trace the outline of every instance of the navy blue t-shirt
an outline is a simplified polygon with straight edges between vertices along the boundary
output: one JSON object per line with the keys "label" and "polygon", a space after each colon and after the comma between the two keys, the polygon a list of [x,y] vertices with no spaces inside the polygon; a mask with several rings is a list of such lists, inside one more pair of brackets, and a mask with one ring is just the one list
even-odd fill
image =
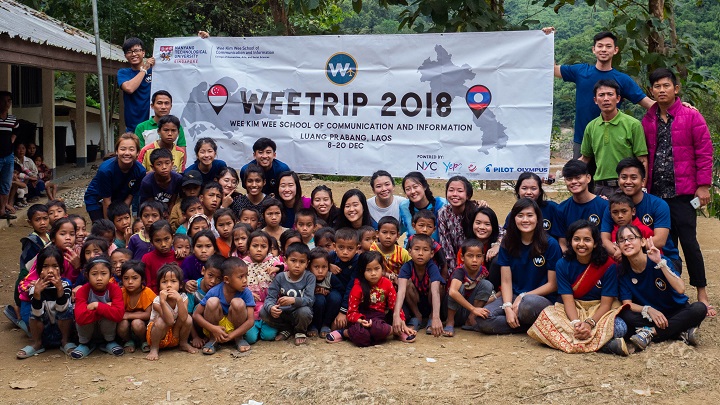
{"label": "navy blue t-shirt", "polygon": [[[543,230],[547,232],[550,235],[556,238],[561,237],[561,236],[553,234],[555,233],[557,228],[556,223],[556,213],[558,205],[555,201],[547,200],[544,205],[540,206],[541,211],[543,216]],[[505,224],[503,226],[504,229],[508,229],[508,222],[510,218],[510,213],[508,213],[505,220]]]}
{"label": "navy blue t-shirt", "polygon": [[198,168],[199,162],[197,159],[193,164],[186,168],[185,172],[192,170],[198,170],[201,174],[203,185],[213,181],[217,181],[215,179],[219,177],[220,170],[221,171],[228,166],[226,164],[223,160],[215,159],[212,163],[211,167],[208,173],[204,173]]}
{"label": "navy blue t-shirt", "polygon": [[[562,258],[556,262],[556,272],[558,291],[558,295],[573,295],[572,286],[581,274],[584,272],[588,265],[582,264],[576,260],[569,260]],[[578,299],[584,301],[589,301],[600,300],[602,296],[609,297],[618,297],[618,281],[616,264],[611,264],[592,289],[586,294]]]}
{"label": "navy blue t-shirt", "polygon": [[[530,245],[523,245],[519,256],[512,256],[502,245],[499,251],[497,262],[500,266],[510,266],[512,274],[512,286],[513,294],[518,294],[533,290],[547,283],[549,271],[555,271],[557,262],[562,257],[562,253],[558,243],[554,238],[548,236],[548,247],[544,254],[536,257],[530,257]],[[556,294],[545,295],[551,302],[555,300]]]}
{"label": "navy blue t-shirt", "polygon": [[561,65],[561,71],[562,79],[567,82],[572,82],[576,83],[576,110],[574,129],[574,143],[581,143],[584,135],[585,128],[590,121],[600,116],[600,110],[594,101],[594,86],[600,79],[616,81],[620,87],[620,95],[625,98],[636,104],[646,97],[646,95],[634,80],[626,74],[614,69],[607,71],[600,71],[594,65],[584,64],[575,64],[573,65]]}
{"label": "navy blue t-shirt", "polygon": [[141,183],[139,194],[140,202],[143,202],[149,199],[153,198],[157,201],[167,204],[171,201],[172,197],[178,194],[180,190],[183,177],[181,174],[171,171],[170,174],[171,180],[167,188],[161,188],[157,183],[152,172],[147,174]]}
{"label": "navy blue t-shirt", "polygon": [[[262,191],[266,194],[271,194],[278,195],[278,177],[280,173],[291,170],[288,165],[278,159],[274,159],[270,170],[264,170],[265,184]],[[250,164],[258,164],[256,160],[254,160],[242,166],[240,173],[240,178],[243,179],[247,169]]]}
{"label": "navy blue t-shirt", "polygon": [[133,166],[127,173],[123,173],[117,162],[117,156],[102,163],[98,169],[97,173],[88,186],[84,198],[87,211],[94,211],[102,208],[100,201],[105,198],[110,197],[112,201],[123,201],[130,195],[137,195],[142,180],[146,174],[145,168],[137,161],[134,162]]}
{"label": "navy blue t-shirt", "polygon": [[[641,273],[636,273],[631,269],[627,269],[619,278],[619,298],[621,301],[628,300],[632,300],[632,302],[643,306],[648,305],[657,310],[664,313],[668,311],[678,310],[686,305],[689,299],[685,294],[680,294],[671,287],[661,269],[655,269],[656,263],[648,259],[645,270]],[[671,262],[667,259],[667,264],[674,274],[678,274]]]}
{"label": "navy blue t-shirt", "polygon": [[[152,67],[147,72],[139,87],[134,92],[130,94],[123,92],[124,108],[124,114],[126,126],[126,131],[135,133],[135,127],[140,123],[149,119],[151,91],[152,73]],[[136,77],[140,71],[129,68],[123,68],[118,70],[117,78],[119,88],[124,83]]]}
{"label": "navy blue t-shirt", "polygon": [[605,212],[608,211],[608,201],[598,196],[593,199],[583,204],[576,203],[571,197],[559,204],[556,213],[556,233],[558,238],[565,238],[569,225],[578,220],[585,219],[596,226],[600,226]]}
{"label": "navy blue t-shirt", "polygon": [[[663,199],[648,193],[643,193],[643,200],[635,206],[636,212],[636,217],[645,225],[651,229],[662,228],[671,229],[671,223],[670,210],[668,205]],[[679,250],[674,244],[669,235],[662,250],[662,254],[672,260],[679,260]],[[609,208],[604,214],[600,230],[606,233],[612,233],[614,225]]]}
{"label": "navy blue t-shirt", "polygon": [[339,282],[339,287],[341,287],[343,291],[338,291],[343,295],[343,299],[341,302],[341,309],[346,311],[348,306],[349,295],[356,277],[356,270],[359,254],[355,254],[351,260],[347,262],[344,262],[340,260],[335,251],[330,251],[329,256],[329,263],[337,265],[342,271],[338,274],[333,274],[332,278],[337,278]]}

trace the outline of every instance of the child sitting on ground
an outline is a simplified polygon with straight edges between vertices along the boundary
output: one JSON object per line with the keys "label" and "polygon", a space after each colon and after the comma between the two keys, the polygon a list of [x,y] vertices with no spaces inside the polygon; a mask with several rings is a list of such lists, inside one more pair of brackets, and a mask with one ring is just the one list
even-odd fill
{"label": "child sitting on ground", "polygon": [[126,262],[132,260],[132,251],[126,248],[121,248],[114,250],[110,257],[113,270],[113,276],[118,285],[122,286],[122,265]]}
{"label": "child sitting on ground", "polygon": [[433,241],[430,236],[416,232],[409,244],[411,260],[402,266],[398,279],[398,292],[396,304],[394,309],[393,326],[396,332],[405,326],[405,322],[400,317],[403,304],[407,304],[413,316],[407,324],[416,331],[423,317],[431,317],[425,333],[439,337],[443,331],[442,323],[440,319],[440,308],[445,289],[443,288],[445,281],[440,274],[440,270],[432,260],[432,245]]}
{"label": "child sitting on ground", "polygon": [[93,341],[94,335],[99,332],[105,341],[100,350],[119,356],[125,354],[122,346],[115,342],[117,325],[124,317],[124,305],[121,288],[116,284],[110,282],[112,270],[108,255],[100,255],[90,259],[83,270],[88,282],[76,291],[75,318],[80,345],[75,348],[70,354],[73,359],[81,359],[87,357],[95,348]]}
{"label": "child sitting on ground", "polygon": [[70,282],[61,277],[61,267],[64,259],[60,250],[55,245],[49,245],[39,252],[36,262],[37,282],[30,288],[31,304],[31,313],[29,323],[29,328],[33,344],[24,347],[15,355],[19,359],[24,359],[45,351],[45,344],[57,344],[66,355],[76,348],[75,344],[69,341],[73,321],[74,321],[72,305],[70,300],[71,292]]}
{"label": "child sitting on ground", "polygon": [[263,309],[260,314],[262,320],[280,332],[275,339],[280,340],[286,340],[294,333],[295,345],[305,344],[307,339],[306,332],[312,320],[312,307],[314,303],[315,278],[313,274],[306,270],[308,262],[309,250],[305,243],[298,242],[290,245],[286,248],[285,272],[277,274],[270,285]]}
{"label": "child sitting on ground", "polygon": [[[432,259],[439,269],[444,280],[447,280],[449,275],[446,257],[444,250],[440,244],[436,240],[432,239],[432,235],[435,231],[436,216],[431,210],[420,210],[412,217],[412,224],[413,228],[417,234],[423,234],[431,237],[432,244],[431,248],[433,253]],[[414,236],[415,235],[410,235],[406,241],[407,250],[410,251],[410,243]]]}
{"label": "child sitting on ground", "polygon": [[255,231],[250,236],[248,243],[248,255],[243,260],[248,264],[248,288],[252,293],[255,301],[254,316],[254,326],[244,335],[249,344],[253,344],[259,340],[273,341],[277,334],[277,330],[263,322],[260,317],[260,312],[267,296],[269,287],[276,274],[280,271],[281,263],[273,256],[269,252],[269,235],[262,231]]}
{"label": "child sitting on ground", "polygon": [[329,253],[325,248],[317,247],[311,250],[308,258],[310,270],[316,278],[315,299],[313,306],[313,319],[310,327],[307,333],[309,337],[318,337],[325,338],[327,334],[331,332],[330,326],[339,311],[344,288],[338,278],[329,272]]}
{"label": "child sitting on ground", "polygon": [[[328,343],[335,343],[347,338],[358,346],[363,347],[382,343],[393,335],[392,325],[386,322],[387,315],[391,313],[391,309],[395,306],[396,294],[393,284],[385,275],[383,256],[378,252],[363,252],[358,259],[358,268],[363,274],[356,278],[350,294],[347,318],[350,325],[348,329],[339,329],[328,334],[326,338]],[[401,333],[398,337],[402,342],[414,342],[415,334]],[[404,319],[404,313],[400,310],[400,319]]]}
{"label": "child sitting on ground", "polygon": [[38,155],[33,157],[32,157],[38,170],[40,180],[43,180],[45,183],[47,199],[51,200],[55,200],[57,197],[57,185],[52,181],[53,177],[52,171],[44,162],[42,155]]}
{"label": "child sitting on ground", "polygon": [[314,210],[311,208],[301,208],[296,212],[294,227],[300,234],[302,238],[302,242],[306,244],[310,250],[315,247],[314,236],[316,221],[316,216]]}
{"label": "child sitting on ground", "polygon": [[131,353],[135,352],[136,344],[140,342],[143,353],[149,351],[149,347],[146,341],[146,336],[147,324],[150,319],[153,301],[157,296],[150,288],[146,287],[145,267],[144,263],[133,260],[129,260],[121,265],[122,291],[125,313],[122,320],[117,324],[117,333],[121,341],[125,342],[123,347],[126,352]]}
{"label": "child sitting on ground", "polygon": [[476,321],[476,317],[487,318],[490,314],[488,310],[484,308],[492,293],[493,289],[492,283],[486,279],[488,272],[484,265],[483,243],[478,239],[467,239],[461,246],[463,266],[458,268],[453,272],[448,291],[448,311],[446,325],[442,332],[444,337],[453,337],[455,333],[453,326],[457,323],[461,324],[463,329],[472,331]]}
{"label": "child sitting on ground", "polygon": [[[193,310],[188,313],[194,312],[195,306],[203,300],[208,291],[219,284],[223,281],[222,265],[225,258],[217,254],[213,254],[207,260],[201,270],[202,277],[196,280],[190,280],[186,282],[186,292],[189,285],[192,284],[195,286],[195,291],[191,297]],[[202,348],[206,341],[201,329],[194,325],[191,331],[191,343],[193,347]]]}
{"label": "child sitting on ground", "polygon": [[242,337],[253,325],[253,311],[255,304],[252,294],[247,287],[247,265],[239,258],[231,257],[224,260],[222,265],[223,275],[223,282],[209,290],[201,302],[197,305],[192,318],[198,326],[204,329],[204,333],[211,339],[203,346],[203,353],[209,355],[216,353],[218,344],[233,341],[240,352],[250,351],[250,344]]}
{"label": "child sitting on ground", "polygon": [[[141,231],[131,236],[127,245],[127,248],[133,251],[133,259],[141,261],[144,255],[150,252],[153,248],[149,235],[152,224],[163,218],[167,209],[164,204],[153,200],[149,200],[140,204],[139,215],[143,225]],[[148,273],[148,279],[152,276]]]}
{"label": "child sitting on ground", "polygon": [[183,289],[183,276],[182,271],[176,263],[167,263],[160,268],[157,274],[159,285],[159,293],[153,301],[152,308],[146,333],[146,338],[151,350],[145,358],[152,361],[159,359],[159,349],[178,346],[182,350],[192,353],[198,352],[188,342],[193,324],[187,309],[188,298]]}

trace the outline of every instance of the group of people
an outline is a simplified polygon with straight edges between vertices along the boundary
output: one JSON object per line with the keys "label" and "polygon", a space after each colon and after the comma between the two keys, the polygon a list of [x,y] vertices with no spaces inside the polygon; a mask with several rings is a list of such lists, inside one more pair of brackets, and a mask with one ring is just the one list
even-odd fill
{"label": "group of people", "polygon": [[[696,346],[700,322],[716,313],[708,301],[704,266],[695,233],[696,221],[691,199],[707,205],[710,170],[703,161],[712,149],[702,115],[675,97],[680,87],[671,71],[659,70],[650,75],[654,97],[638,136],[636,124],[608,106],[625,95],[618,82],[603,78],[591,86],[601,114],[583,129],[578,158],[566,162],[561,173],[572,196],[558,204],[546,198],[541,177],[522,172],[514,185],[517,200],[503,222],[485,201],[474,198],[473,184],[464,176],[454,176],[445,183],[445,197],[435,197],[423,173],[410,171],[400,182],[404,196],[395,195],[395,179],[382,169],[370,177],[371,199],[358,189],[347,190],[336,206],[331,188],[317,185],[306,198],[298,175],[277,158],[276,143],[261,137],[253,144],[253,159],[237,172],[217,156],[217,146],[211,138],[196,139],[194,163],[188,167],[181,122],[171,114],[172,96],[162,89],[149,97],[154,116],[118,138],[114,156],[101,164],[84,197],[90,224],[81,216],[68,214],[63,202],[55,200],[28,208],[28,221],[34,231],[23,239],[15,301],[4,313],[32,339],[16,356],[27,359],[54,344],[74,359],[86,358],[95,348],[117,355],[141,349],[150,361],[158,359],[160,349],[173,347],[211,355],[225,342],[244,352],[259,340],[291,340],[298,346],[317,336],[332,344],[346,340],[363,347],[395,339],[411,344],[423,329],[427,335],[453,337],[457,327],[487,334],[527,333],[538,341],[569,353],[597,351],[627,355],[652,343],[675,338]],[[613,35],[598,34],[594,49],[599,61],[618,51]],[[697,301],[690,304],[682,278],[678,242],[682,243],[691,284],[698,289]],[[580,82],[593,78],[581,68],[563,66],[556,69],[564,79]],[[132,42],[123,46],[132,58],[142,45]],[[593,161],[601,178],[591,190]]]}

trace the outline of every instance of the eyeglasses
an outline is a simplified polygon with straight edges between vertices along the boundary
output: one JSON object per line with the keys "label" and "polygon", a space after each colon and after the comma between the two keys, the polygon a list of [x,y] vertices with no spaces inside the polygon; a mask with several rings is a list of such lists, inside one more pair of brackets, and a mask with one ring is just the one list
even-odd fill
{"label": "eyeglasses", "polygon": [[144,53],[144,50],[141,48],[135,48],[137,49],[132,49],[127,51],[125,54],[128,55],[140,54]]}
{"label": "eyeglasses", "polygon": [[619,237],[618,236],[616,244],[621,245],[627,242],[629,242],[631,243],[638,239],[639,238],[633,235],[626,238]]}

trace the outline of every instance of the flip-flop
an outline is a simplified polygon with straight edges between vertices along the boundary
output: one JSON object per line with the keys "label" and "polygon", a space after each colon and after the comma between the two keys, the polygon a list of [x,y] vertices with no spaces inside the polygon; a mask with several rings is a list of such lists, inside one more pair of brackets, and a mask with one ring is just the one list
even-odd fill
{"label": "flip-flop", "polygon": [[76,359],[82,359],[86,357],[95,350],[96,346],[93,344],[89,345],[81,344],[75,348],[70,354],[71,358]]}
{"label": "flip-flop", "polygon": [[313,338],[317,337],[318,336],[318,332],[317,328],[310,328],[309,330],[308,328],[307,336]]}
{"label": "flip-flop", "polygon": [[307,339],[307,338],[306,334],[302,333],[295,333],[295,338],[294,342],[296,346],[299,346],[306,343]]}
{"label": "flip-flop", "polygon": [[69,356],[73,350],[77,349],[77,345],[71,342],[69,342],[59,348],[66,356]]}
{"label": "flip-flop", "polygon": [[124,350],[122,346],[120,346],[117,342],[113,341],[109,341],[111,342],[107,342],[104,346],[100,346],[100,350],[106,353],[108,353],[112,354],[116,356],[121,356],[124,354]]}
{"label": "flip-flop", "polygon": [[203,346],[202,351],[202,353],[206,355],[212,355],[216,353],[217,347],[217,342],[215,341],[209,341]]}
{"label": "flip-flop", "polygon": [[150,345],[146,342],[142,342],[141,345],[141,352],[145,353],[149,353],[150,351]]}
{"label": "flip-flop", "polygon": [[411,328],[416,331],[418,331],[420,323],[420,319],[413,317],[408,321],[407,326]]}
{"label": "flip-flop", "polygon": [[291,332],[286,330],[283,330],[278,333],[275,338],[275,341],[284,341],[290,338],[291,334]]}
{"label": "flip-flop", "polygon": [[444,327],[443,330],[442,336],[447,337],[454,337],[455,333],[454,328],[454,326],[453,326],[448,325]]}
{"label": "flip-flop", "polygon": [[426,335],[431,335],[433,334],[432,330],[432,326],[431,326],[430,322],[429,322],[425,329]]}
{"label": "flip-flop", "polygon": [[[36,350],[32,346],[28,345],[19,350],[16,356],[19,359],[26,359],[28,358],[44,352],[45,348],[42,347]],[[23,352],[22,354],[20,353]]]}
{"label": "flip-flop", "polygon": [[343,341],[343,331],[345,330],[336,330],[331,332],[326,335],[326,342],[331,343],[335,343]]}
{"label": "flip-flop", "polygon": [[332,331],[329,327],[325,326],[321,327],[319,336],[322,338],[324,338]]}
{"label": "flip-flop", "polygon": [[398,338],[401,342],[407,343],[411,343],[415,342],[416,335],[413,334],[413,335],[405,333],[403,333],[399,335]]}
{"label": "flip-flop", "polygon": [[248,352],[251,348],[249,343],[244,339],[243,338],[239,338],[235,340],[237,350],[242,353]]}
{"label": "flip-flop", "polygon": [[10,305],[6,305],[3,312],[8,319],[18,328],[19,328],[25,332],[29,338],[33,338],[26,323],[22,319],[18,318],[13,307]]}
{"label": "flip-flop", "polygon": [[132,339],[124,343],[123,348],[127,353],[134,353],[136,349],[136,347],[135,343]]}

